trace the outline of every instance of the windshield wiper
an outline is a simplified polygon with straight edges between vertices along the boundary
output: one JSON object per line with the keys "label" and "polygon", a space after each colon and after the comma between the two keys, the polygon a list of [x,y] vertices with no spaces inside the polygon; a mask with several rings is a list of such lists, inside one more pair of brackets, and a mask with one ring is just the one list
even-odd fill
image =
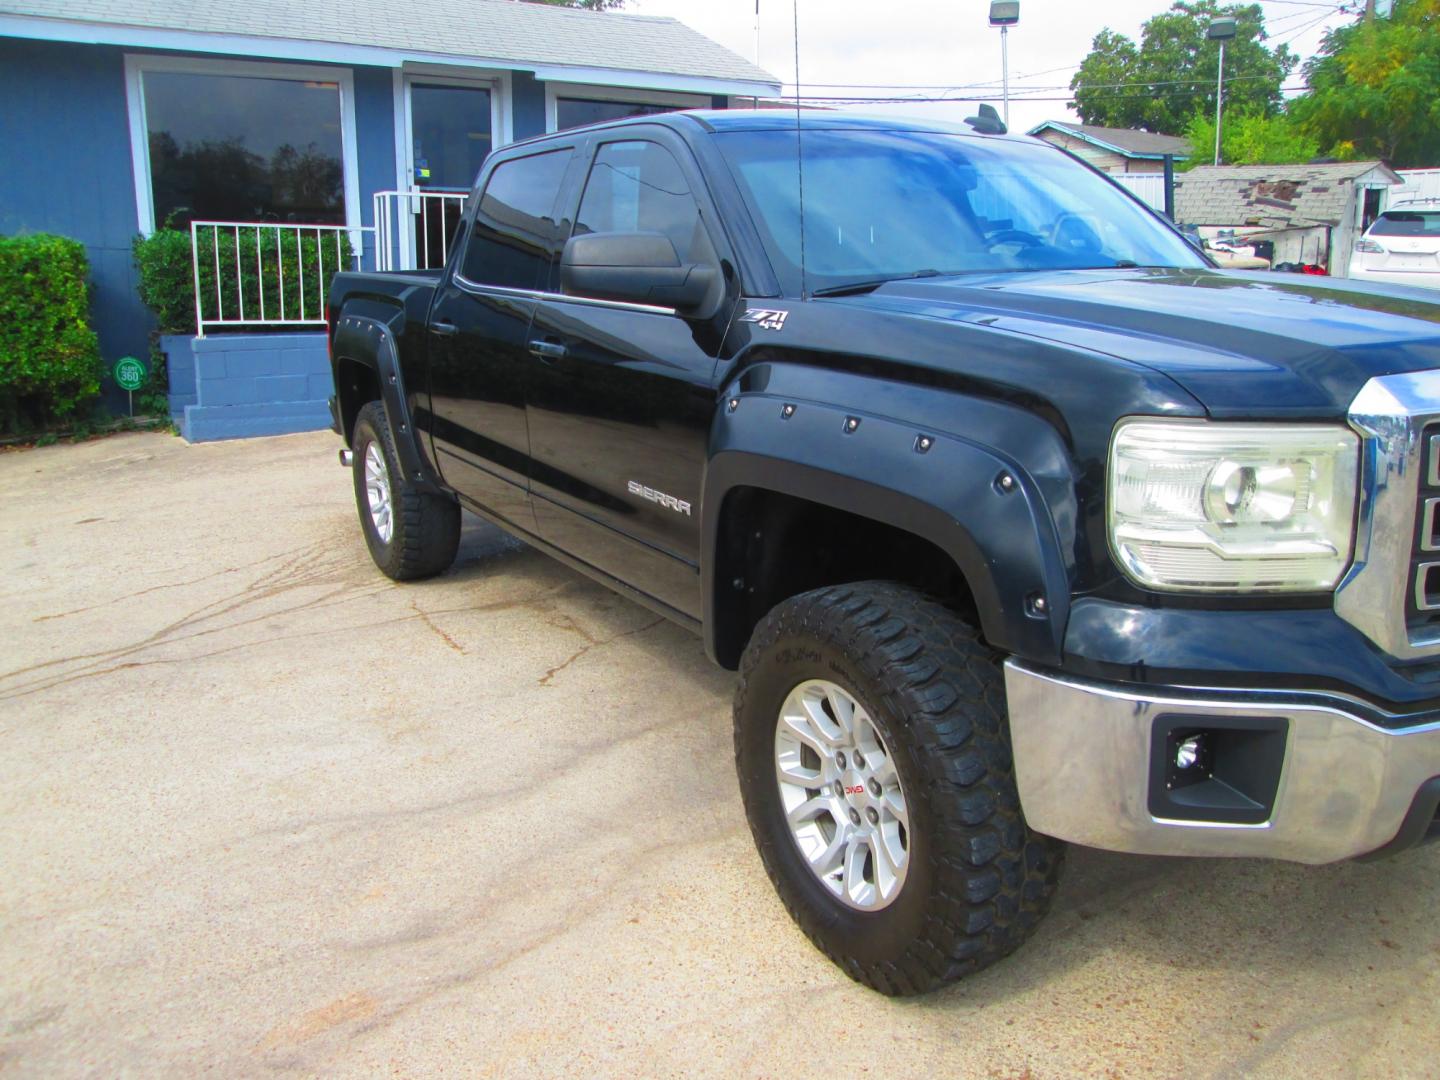
{"label": "windshield wiper", "polygon": [[859,294],[872,291],[889,282],[942,276],[939,271],[932,269],[923,269],[909,273],[876,279],[853,282],[812,291],[810,295],[814,297],[830,297]]}

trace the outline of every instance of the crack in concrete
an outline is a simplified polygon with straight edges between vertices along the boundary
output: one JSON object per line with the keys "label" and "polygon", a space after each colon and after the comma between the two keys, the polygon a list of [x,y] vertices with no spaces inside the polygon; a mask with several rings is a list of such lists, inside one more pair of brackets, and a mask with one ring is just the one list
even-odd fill
{"label": "crack in concrete", "polygon": [[561,663],[547,670],[538,681],[538,685],[548,687],[556,676],[595,648],[611,644],[616,641],[642,633],[665,621],[663,617],[658,617],[651,622],[634,629],[622,632],[605,639],[597,639],[577,623],[570,615],[563,613],[556,614],[565,621],[547,620],[552,626],[573,632],[585,639],[587,643]]}
{"label": "crack in concrete", "polygon": [[463,656],[467,655],[466,651],[454,638],[435,623],[430,614],[420,608],[417,601],[412,598],[411,606],[423,624],[444,642],[446,646]]}

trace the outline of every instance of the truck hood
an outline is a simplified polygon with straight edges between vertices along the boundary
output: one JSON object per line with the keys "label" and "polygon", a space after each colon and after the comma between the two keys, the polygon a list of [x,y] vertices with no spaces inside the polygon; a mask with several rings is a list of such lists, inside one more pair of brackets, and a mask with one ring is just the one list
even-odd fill
{"label": "truck hood", "polygon": [[1290,274],[1189,269],[1116,269],[956,276],[888,283],[870,294],[822,301],[985,325],[1001,330],[1106,354],[1165,372],[1217,416],[1342,415],[1365,381],[1378,375],[1440,367],[1440,294]]}

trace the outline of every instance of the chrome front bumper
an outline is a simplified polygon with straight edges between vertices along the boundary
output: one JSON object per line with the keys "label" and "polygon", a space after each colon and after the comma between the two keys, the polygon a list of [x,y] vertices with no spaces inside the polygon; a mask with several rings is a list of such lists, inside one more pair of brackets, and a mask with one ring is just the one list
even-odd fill
{"label": "chrome front bumper", "polygon": [[[1175,690],[1164,695],[1069,679],[1010,660],[1005,664],[1010,726],[1020,798],[1028,823],[1039,832],[1079,844],[1116,851],[1160,855],[1265,857],[1316,864],[1369,855],[1408,837],[1435,833],[1435,798],[1440,776],[1440,722],[1398,730],[1383,729],[1338,707],[1292,703],[1273,692],[1257,693],[1240,702],[1232,692],[1207,697],[1204,690]],[[1241,718],[1280,719],[1286,726],[1283,758],[1269,820],[1253,824],[1161,818],[1151,812],[1153,749],[1157,723],[1177,715],[1198,726]]]}

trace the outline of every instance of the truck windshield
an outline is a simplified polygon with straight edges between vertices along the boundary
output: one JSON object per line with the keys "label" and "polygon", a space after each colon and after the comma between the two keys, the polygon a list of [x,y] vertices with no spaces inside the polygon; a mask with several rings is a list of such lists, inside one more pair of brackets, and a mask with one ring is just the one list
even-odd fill
{"label": "truck windshield", "polygon": [[[1205,263],[1189,244],[1107,181],[1049,146],[938,133],[897,130],[807,129],[802,134],[803,162],[805,291],[811,294],[859,289],[886,279],[944,274],[1147,266],[1202,267]],[[800,294],[801,236],[796,132],[792,130],[721,132],[714,136],[747,202],[786,293]]]}

